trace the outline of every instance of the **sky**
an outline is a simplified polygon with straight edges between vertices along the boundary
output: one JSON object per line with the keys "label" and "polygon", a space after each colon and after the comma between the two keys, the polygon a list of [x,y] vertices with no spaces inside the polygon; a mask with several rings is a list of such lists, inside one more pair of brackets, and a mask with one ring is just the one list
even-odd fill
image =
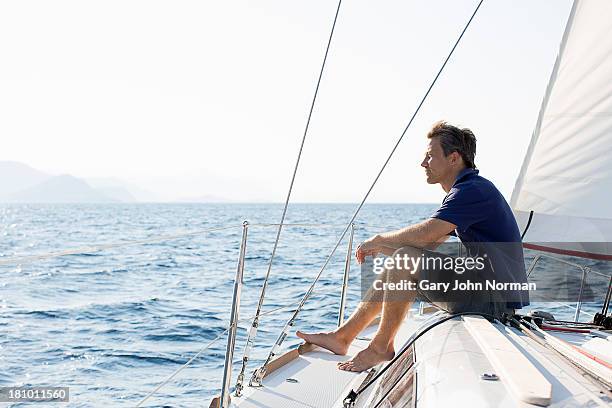
{"label": "sky", "polygon": [[[0,160],[18,161],[55,175],[68,173],[80,177],[116,177],[173,199],[211,195],[234,201],[284,202],[337,4],[333,0],[133,1],[23,1],[0,1]],[[358,202],[362,199],[478,2],[473,0],[344,0],[341,9],[292,195],[293,202]],[[438,202],[445,196],[440,187],[427,185],[420,164],[425,150],[427,129],[440,119],[472,129],[477,138],[476,166],[509,198],[528,145],[571,6],[571,0],[486,0],[371,195],[369,202]]]}

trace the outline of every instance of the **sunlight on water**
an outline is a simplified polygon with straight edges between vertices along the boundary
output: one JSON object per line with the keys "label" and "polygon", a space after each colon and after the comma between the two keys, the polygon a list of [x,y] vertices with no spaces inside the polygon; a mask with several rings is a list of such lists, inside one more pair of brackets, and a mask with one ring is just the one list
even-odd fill
{"label": "sunlight on water", "polygon": [[[0,338],[0,385],[70,386],[71,406],[113,405],[132,406],[224,329],[227,324],[242,223],[247,218],[252,224],[277,222],[282,212],[282,205],[213,204],[207,205],[13,205],[0,207],[0,260],[120,241],[135,240],[226,225],[236,225],[233,229],[165,241],[65,256],[16,265],[0,265],[0,326],[4,335]],[[343,230],[341,226],[330,228],[288,227],[284,228],[263,311],[298,302]],[[150,404],[180,406],[206,405],[220,387],[225,345],[224,337],[158,393]],[[342,244],[296,324],[303,330],[326,330],[336,325],[346,244]],[[248,317],[254,312],[276,232],[275,228],[253,226],[249,229],[241,317]],[[370,205],[365,207],[359,220],[363,224],[392,229],[426,218],[434,209],[434,205]],[[356,205],[290,205],[287,223],[311,223],[344,224],[349,220]],[[288,309],[262,319],[249,372],[264,358],[291,313]],[[359,269],[353,264],[347,311],[351,310],[359,300],[360,289]],[[235,360],[240,361],[248,325],[245,321],[239,329]],[[380,229],[358,226],[355,239],[357,244]],[[557,306],[552,309],[561,318],[572,318],[573,310]],[[285,343],[286,347],[298,344],[293,332]],[[582,310],[594,312],[597,305],[585,305]]]}

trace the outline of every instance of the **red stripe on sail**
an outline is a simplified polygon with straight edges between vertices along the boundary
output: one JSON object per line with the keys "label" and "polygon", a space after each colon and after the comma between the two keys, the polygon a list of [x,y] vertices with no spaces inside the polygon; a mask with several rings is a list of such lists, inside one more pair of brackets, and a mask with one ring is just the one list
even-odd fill
{"label": "red stripe on sail", "polygon": [[529,249],[543,251],[557,254],[573,256],[591,259],[598,260],[612,261],[612,255],[608,254],[593,253],[573,250],[562,249],[529,243],[523,243],[523,247]]}

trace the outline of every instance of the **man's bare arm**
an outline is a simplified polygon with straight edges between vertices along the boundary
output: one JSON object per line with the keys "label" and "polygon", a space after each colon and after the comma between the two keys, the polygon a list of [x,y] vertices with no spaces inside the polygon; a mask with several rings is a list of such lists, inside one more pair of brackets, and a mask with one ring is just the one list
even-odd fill
{"label": "man's bare arm", "polygon": [[404,246],[412,246],[430,249],[434,249],[448,238],[448,234],[456,228],[454,224],[434,218],[430,218],[420,223],[409,226],[398,230],[376,235],[362,243],[357,249],[356,256],[359,263],[363,262],[366,256],[374,256],[380,252],[388,256],[393,254],[395,250]]}
{"label": "man's bare arm", "polygon": [[446,221],[435,218],[430,218],[417,224],[411,225],[401,229],[385,233],[379,235],[379,245],[398,248],[405,246],[425,247],[433,249],[448,238],[449,233],[455,229],[456,225]]}

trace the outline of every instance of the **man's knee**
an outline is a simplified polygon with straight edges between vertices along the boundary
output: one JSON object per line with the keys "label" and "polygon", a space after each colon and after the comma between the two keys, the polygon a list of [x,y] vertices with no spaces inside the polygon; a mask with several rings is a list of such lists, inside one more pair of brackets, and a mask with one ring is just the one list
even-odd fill
{"label": "man's knee", "polygon": [[403,278],[413,279],[417,279],[420,268],[421,260],[423,256],[423,249],[411,246],[405,246],[395,250],[392,256],[394,260],[392,270],[388,271],[395,274],[399,274],[403,276]]}
{"label": "man's knee", "polygon": [[405,254],[408,257],[412,258],[416,258],[421,257],[422,253],[422,249],[417,247],[409,246],[405,246],[398,249],[392,255],[395,259],[398,255],[402,258]]}

